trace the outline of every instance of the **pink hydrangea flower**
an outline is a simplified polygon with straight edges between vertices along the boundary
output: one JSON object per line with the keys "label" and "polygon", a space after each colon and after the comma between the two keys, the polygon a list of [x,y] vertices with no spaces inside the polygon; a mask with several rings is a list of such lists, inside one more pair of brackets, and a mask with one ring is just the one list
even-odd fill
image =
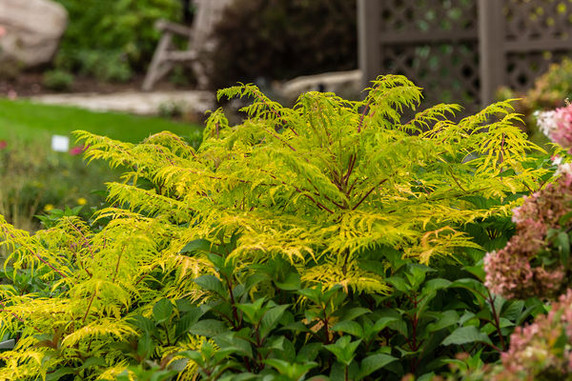
{"label": "pink hydrangea flower", "polygon": [[500,381],[546,379],[569,379],[572,375],[572,290],[568,290],[566,294],[562,295],[552,306],[550,312],[546,315],[539,315],[532,324],[524,327],[517,327],[511,337],[509,350],[501,354],[502,367],[498,368],[491,377],[487,377],[488,380]]}
{"label": "pink hydrangea flower", "polygon": [[[504,248],[487,254],[484,260],[484,266],[486,274],[485,285],[494,293],[507,298],[526,298],[534,296],[551,299],[557,297],[568,284],[568,278],[563,265],[558,260],[550,265],[543,265],[541,261],[536,260],[541,253],[545,256],[557,251],[552,242],[547,236],[550,229],[559,229],[572,227],[572,218],[565,222],[565,226],[561,226],[561,218],[571,210],[572,200],[572,171],[568,166],[562,165],[558,180],[554,183],[548,185],[542,190],[524,198],[523,204],[519,207],[514,209],[512,219],[516,224],[517,231]],[[531,263],[540,263],[535,265]]]}
{"label": "pink hydrangea flower", "polygon": [[536,115],[538,124],[541,131],[554,142],[567,149],[569,153],[572,153],[572,105],[570,105],[551,111],[537,112]]}

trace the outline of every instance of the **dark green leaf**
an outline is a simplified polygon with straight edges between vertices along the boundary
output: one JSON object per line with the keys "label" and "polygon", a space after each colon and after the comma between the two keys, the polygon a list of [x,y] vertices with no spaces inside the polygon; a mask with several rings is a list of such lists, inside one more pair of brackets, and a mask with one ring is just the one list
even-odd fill
{"label": "dark green leaf", "polygon": [[180,314],[191,310],[197,307],[187,299],[177,299],[175,303],[176,307]]}
{"label": "dark green leaf", "polygon": [[175,335],[178,337],[187,333],[191,326],[195,324],[200,318],[203,314],[203,312],[199,307],[194,307],[194,309],[190,310],[184,314],[182,316],[178,322],[176,326]]}
{"label": "dark green leaf", "polygon": [[320,350],[323,346],[323,344],[319,343],[308,343],[301,348],[296,357],[296,361],[300,362],[307,361],[313,361],[317,356]]}
{"label": "dark green leaf", "polygon": [[486,300],[488,293],[487,289],[482,282],[475,279],[467,278],[463,278],[465,279],[460,279],[453,282],[448,288],[463,288],[468,290],[474,294],[481,303],[482,303]]}
{"label": "dark green leaf", "polygon": [[92,367],[97,366],[106,366],[106,360],[100,357],[88,357],[83,363],[81,367],[83,369]]}
{"label": "dark green leaf", "polygon": [[459,325],[465,325],[466,322],[476,317],[478,315],[476,315],[472,312],[468,311],[464,311],[466,312],[459,318]]}
{"label": "dark green leaf", "polygon": [[361,326],[361,325],[354,321],[343,321],[336,324],[332,327],[332,330],[338,332],[342,332],[350,334],[359,338],[363,337],[363,330]]}
{"label": "dark green leaf", "polygon": [[290,271],[287,275],[283,282],[275,282],[277,287],[283,290],[290,291],[295,291],[299,289],[301,284],[300,281],[300,275],[294,271]]}
{"label": "dark green leaf", "polygon": [[561,226],[565,226],[568,222],[572,216],[572,211],[568,212],[561,217],[560,216],[559,223]]}
{"label": "dark green leaf", "polygon": [[162,299],[156,303],[153,307],[153,316],[155,320],[158,324],[162,323],[168,320],[173,312],[173,306],[170,300],[166,299]]}
{"label": "dark green leaf", "polygon": [[277,369],[280,374],[286,376],[290,380],[298,380],[302,378],[307,372],[318,365],[317,363],[313,362],[306,362],[302,364],[296,363],[290,363],[282,360],[276,359],[269,359],[264,361],[269,365]]}
{"label": "dark green leaf", "polygon": [[229,330],[229,328],[222,322],[217,320],[211,319],[205,319],[207,320],[202,320],[193,325],[190,329],[189,332],[193,334],[207,337],[211,338],[219,334]]}
{"label": "dark green leaf", "polygon": [[341,320],[345,320],[347,321],[354,320],[359,317],[372,312],[371,311],[371,310],[361,307],[356,307],[344,312],[341,318]]}
{"label": "dark green leaf", "polygon": [[247,303],[237,304],[237,308],[241,310],[244,314],[244,320],[253,325],[259,324],[264,314],[269,307],[266,305],[263,309],[262,304],[264,303],[264,299],[260,298],[262,299],[258,299],[253,303]]}
{"label": "dark green leaf", "polygon": [[530,317],[530,316],[535,317],[540,314],[546,313],[547,309],[543,302],[537,298],[531,298],[525,302],[526,308],[518,318],[516,321],[516,325],[522,325],[526,319]]}
{"label": "dark green leaf", "polygon": [[360,378],[363,378],[380,369],[381,369],[390,363],[398,359],[394,357],[386,354],[375,354],[367,357],[362,361],[361,365],[360,374]]}
{"label": "dark green leaf", "polygon": [[377,320],[373,326],[373,329],[375,333],[376,333],[382,330],[394,322],[396,323],[401,320],[400,319],[396,317],[391,317],[387,316],[381,318]]}
{"label": "dark green leaf", "polygon": [[513,301],[506,303],[501,314],[501,316],[507,319],[514,321],[523,313],[523,309],[525,305],[524,301],[517,300],[519,301]]}
{"label": "dark green leaf", "polygon": [[320,289],[316,289],[308,288],[306,289],[302,289],[297,291],[299,294],[313,302],[317,304],[319,303],[321,298],[322,292]]}
{"label": "dark green leaf", "polygon": [[137,354],[142,357],[145,358],[149,358],[152,354],[155,348],[155,344],[151,336],[147,333],[145,333],[139,338],[137,348]]}
{"label": "dark green leaf", "polygon": [[212,244],[211,242],[206,240],[207,239],[194,239],[196,240],[190,242],[185,245],[181,251],[181,253],[190,253],[201,250],[202,251],[210,251],[211,249]]}
{"label": "dark green leaf", "polygon": [[434,271],[434,270],[426,266],[419,264],[413,264],[409,266],[409,271],[406,275],[411,285],[412,289],[417,290],[424,281],[428,272]]}
{"label": "dark green leaf", "polygon": [[357,348],[361,342],[361,340],[351,342],[351,336],[342,336],[333,344],[323,346],[335,355],[338,361],[348,366],[352,363]]}
{"label": "dark green leaf", "polygon": [[199,239],[192,241],[185,245],[181,251],[181,253],[192,253],[198,251],[207,251],[207,252],[211,250],[211,245],[212,245],[210,241],[203,239]]}
{"label": "dark green leaf", "polygon": [[477,327],[473,326],[466,327],[462,327],[458,328],[443,340],[442,345],[460,345],[477,342],[481,342],[489,344],[493,344],[492,343],[488,336],[484,333],[480,331]]}
{"label": "dark green leaf", "polygon": [[567,267],[569,262],[570,254],[570,241],[568,233],[564,232],[560,232],[557,237],[557,242],[562,264],[563,264]]}
{"label": "dark green leaf", "polygon": [[240,356],[245,356],[249,358],[253,356],[251,344],[246,340],[242,338],[237,336],[235,332],[228,331],[218,334],[214,339],[215,342],[219,347],[221,349]]}
{"label": "dark green leaf", "polygon": [[387,284],[388,283],[395,288],[395,289],[404,293],[408,293],[409,292],[411,287],[407,281],[406,281],[402,278],[397,276],[393,276],[386,279]]}
{"label": "dark green leaf", "polygon": [[265,338],[276,326],[280,320],[284,313],[288,307],[288,305],[282,305],[270,309],[265,313],[261,321],[260,328],[260,334],[261,338]]}
{"label": "dark green leaf", "polygon": [[137,315],[131,319],[130,320],[134,326],[140,329],[141,331],[146,332],[151,334],[152,333],[156,330],[156,325],[154,321],[141,315]]}
{"label": "dark green leaf", "polygon": [[47,373],[45,380],[48,381],[57,381],[67,375],[71,375],[75,373],[75,369],[74,368],[66,367],[61,367],[63,368],[59,368],[53,372]]}
{"label": "dark green leaf", "polygon": [[499,324],[500,328],[512,327],[516,325],[511,321],[505,318],[501,317],[499,320]]}
{"label": "dark green leaf", "polygon": [[205,290],[213,292],[222,297],[225,298],[228,294],[227,290],[224,287],[221,281],[216,277],[212,275],[204,275],[195,279],[194,282],[198,285]]}
{"label": "dark green leaf", "polygon": [[465,266],[463,269],[475,276],[479,281],[484,282],[486,274],[484,269],[483,266]]}
{"label": "dark green leaf", "polygon": [[435,332],[442,329],[446,328],[452,325],[457,324],[459,320],[459,316],[457,312],[453,310],[448,310],[441,313],[437,320],[433,323],[427,324],[427,330],[430,332]]}
{"label": "dark green leaf", "polygon": [[438,278],[434,279],[432,279],[426,282],[423,287],[423,291],[424,295],[427,292],[432,291],[436,291],[450,286],[452,282],[446,279]]}

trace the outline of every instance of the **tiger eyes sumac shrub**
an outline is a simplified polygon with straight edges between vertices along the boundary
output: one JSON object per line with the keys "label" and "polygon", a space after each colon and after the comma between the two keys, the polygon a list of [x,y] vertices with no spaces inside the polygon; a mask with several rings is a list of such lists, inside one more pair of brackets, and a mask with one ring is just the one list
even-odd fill
{"label": "tiger eyes sumac shrub", "polygon": [[457,352],[472,351],[487,361],[496,360],[513,328],[540,308],[535,302],[507,301],[490,294],[483,284],[481,244],[498,249],[497,239],[506,242],[505,219],[520,195],[536,188],[547,171],[527,152],[538,149],[512,123],[515,118],[508,103],[498,103],[455,124],[448,118],[459,106],[439,105],[421,112],[409,121],[402,121],[403,108],[415,108],[421,100],[421,90],[403,76],[383,76],[374,81],[364,101],[350,102],[328,93],[303,94],[293,109],[282,107],[248,84],[220,91],[220,96],[253,98],[252,104],[243,110],[250,116],[240,125],[231,127],[220,109],[210,115],[201,146],[196,150],[181,138],[164,131],[136,145],[82,132],[78,134],[88,147],[87,158],[108,160],[111,165],[129,168],[122,181],[108,184],[110,208],[99,211],[106,224],[95,232],[75,217],[62,217],[57,224],[32,236],[1,222],[2,244],[12,252],[7,262],[15,272],[26,271],[41,277],[51,294],[22,293],[15,284],[2,287],[2,322],[7,336],[18,336],[16,349],[1,354],[6,364],[0,375],[9,379],[73,377],[84,379],[148,379],[191,378],[197,373],[204,379],[364,379],[399,379],[409,373],[419,376],[440,373]]}

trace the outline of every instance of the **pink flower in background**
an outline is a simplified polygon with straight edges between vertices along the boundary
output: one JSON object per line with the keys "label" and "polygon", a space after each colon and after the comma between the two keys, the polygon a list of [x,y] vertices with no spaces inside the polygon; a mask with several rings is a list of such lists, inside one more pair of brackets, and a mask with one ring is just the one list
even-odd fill
{"label": "pink flower in background", "polygon": [[12,100],[16,100],[18,97],[18,95],[16,91],[12,88],[11,87],[8,91],[7,95],[8,99]]}
{"label": "pink flower in background", "polygon": [[540,314],[532,324],[522,327],[517,327],[511,337],[509,350],[501,354],[502,367],[500,371],[489,379],[494,381],[546,379],[569,379],[572,372],[572,350],[570,345],[572,341],[572,290],[568,290],[566,294],[562,295],[552,306],[551,311],[546,315]]}
{"label": "pink flower in background", "polygon": [[572,153],[572,105],[570,105],[551,111],[537,112],[536,115],[538,124],[541,131],[554,142],[567,149],[569,153]]}
{"label": "pink flower in background", "polygon": [[0,150],[5,149],[7,146],[7,142],[4,140],[0,140]]}
{"label": "pink flower in background", "polygon": [[0,38],[4,36],[6,33],[6,28],[2,25],[0,25]]}
{"label": "pink flower in background", "polygon": [[69,150],[69,154],[73,156],[79,155],[83,153],[86,149],[87,147],[83,145],[79,145],[74,147]]}

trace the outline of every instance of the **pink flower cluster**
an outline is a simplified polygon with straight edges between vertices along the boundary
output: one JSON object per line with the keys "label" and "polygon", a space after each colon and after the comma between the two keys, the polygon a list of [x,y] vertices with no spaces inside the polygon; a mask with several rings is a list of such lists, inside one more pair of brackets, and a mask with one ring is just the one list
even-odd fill
{"label": "pink flower cluster", "polygon": [[557,302],[553,304],[550,312],[546,315],[539,315],[532,324],[525,327],[517,327],[511,337],[511,345],[509,350],[501,355],[502,367],[491,379],[496,381],[550,379],[570,379],[572,375],[572,290],[568,290],[566,294],[562,295]]}
{"label": "pink flower cluster", "polygon": [[536,115],[538,124],[541,131],[554,142],[567,149],[569,153],[572,153],[572,105],[567,106],[551,111],[538,112]]}
{"label": "pink flower cluster", "polygon": [[79,145],[73,147],[69,150],[69,154],[72,156],[76,156],[81,154],[85,152],[89,147],[89,145]]}
{"label": "pink flower cluster", "polygon": [[[558,261],[558,250],[547,236],[549,229],[560,229],[572,226],[572,219],[567,220],[566,226],[560,226],[560,218],[571,211],[572,199],[572,174],[567,171],[562,171],[560,176],[556,182],[547,186],[542,190],[524,199],[524,204],[513,211],[513,220],[516,224],[517,232],[502,250],[487,253],[484,260],[486,275],[485,285],[494,293],[507,298],[527,298],[533,296],[538,296],[546,298],[554,298],[561,294],[562,289],[566,289],[568,281],[563,264]],[[549,259],[550,265],[546,265],[544,259]]]}

